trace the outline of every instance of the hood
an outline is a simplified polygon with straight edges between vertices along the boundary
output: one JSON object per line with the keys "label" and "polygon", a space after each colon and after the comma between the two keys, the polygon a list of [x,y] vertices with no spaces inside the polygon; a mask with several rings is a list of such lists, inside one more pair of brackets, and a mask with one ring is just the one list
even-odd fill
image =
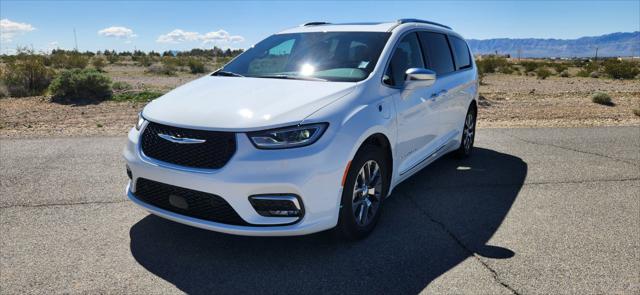
{"label": "hood", "polygon": [[319,109],[348,94],[356,87],[356,83],[276,79],[264,78],[234,77],[206,76],[179,87],[148,104],[143,111],[143,116],[147,119],[158,123],[182,127],[221,130],[229,129],[238,130],[246,130],[265,129],[298,123]]}

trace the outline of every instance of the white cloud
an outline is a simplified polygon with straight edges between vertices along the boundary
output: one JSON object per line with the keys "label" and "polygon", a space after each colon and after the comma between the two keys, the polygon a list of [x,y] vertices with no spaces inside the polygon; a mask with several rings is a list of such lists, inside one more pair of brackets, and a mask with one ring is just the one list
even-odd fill
{"label": "white cloud", "polygon": [[160,35],[156,41],[156,42],[161,43],[178,43],[188,41],[195,41],[199,39],[200,35],[196,32],[190,32],[184,31],[180,29],[176,29],[166,34]]}
{"label": "white cloud", "polygon": [[11,42],[14,37],[20,35],[33,31],[35,29],[31,24],[14,22],[8,19],[0,19],[0,41]]}
{"label": "white cloud", "polygon": [[241,42],[245,40],[244,37],[243,37],[239,35],[233,35],[235,36],[230,36],[229,39],[230,42]]}
{"label": "white cloud", "polygon": [[133,38],[137,36],[133,31],[133,30],[125,27],[117,26],[112,26],[98,31],[98,35],[104,36],[105,37],[109,37],[121,39],[128,39]]}
{"label": "white cloud", "polygon": [[190,32],[184,31],[180,29],[176,29],[166,34],[160,35],[156,41],[156,42],[161,43],[175,43],[190,42],[199,41],[203,43],[228,42],[240,42],[244,41],[244,37],[237,35],[231,35],[226,31],[221,29],[217,31],[214,31],[203,34],[196,32]]}

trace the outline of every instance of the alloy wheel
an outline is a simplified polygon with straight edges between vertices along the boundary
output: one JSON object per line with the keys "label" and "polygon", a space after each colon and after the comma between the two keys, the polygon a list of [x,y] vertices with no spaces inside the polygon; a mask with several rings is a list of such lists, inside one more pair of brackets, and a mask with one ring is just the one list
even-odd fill
{"label": "alloy wheel", "polygon": [[466,153],[468,153],[470,150],[474,140],[475,128],[475,118],[474,113],[470,111],[467,115],[465,122],[463,133],[463,146]]}
{"label": "alloy wheel", "polygon": [[353,190],[352,203],[352,208],[356,223],[360,226],[365,226],[374,220],[375,215],[377,214],[382,196],[382,172],[377,162],[373,160],[369,160],[362,166],[357,175]]}

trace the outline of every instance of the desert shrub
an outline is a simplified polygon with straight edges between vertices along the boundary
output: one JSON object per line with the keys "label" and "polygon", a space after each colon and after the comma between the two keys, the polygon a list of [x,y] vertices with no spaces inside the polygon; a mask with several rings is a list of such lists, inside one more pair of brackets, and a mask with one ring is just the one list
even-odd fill
{"label": "desert shrub", "polygon": [[118,91],[122,91],[131,90],[133,87],[129,83],[120,81],[115,81],[117,82],[113,82],[112,87],[113,90]]}
{"label": "desert shrub", "polygon": [[489,56],[475,61],[478,67],[478,71],[482,74],[491,73],[495,73],[496,69],[506,67],[510,67],[508,62],[505,57]]}
{"label": "desert shrub", "polygon": [[636,64],[630,61],[619,60],[615,59],[610,59],[603,62],[604,72],[605,73],[612,78],[617,79],[633,79],[640,71],[636,66]]}
{"label": "desert shrub", "polygon": [[119,56],[115,54],[109,54],[111,55],[107,55],[107,61],[111,64],[113,64],[119,61]]}
{"label": "desert shrub", "polygon": [[613,105],[611,98],[607,93],[601,92],[597,92],[593,94],[591,98],[592,100],[592,102],[603,105]]}
{"label": "desert shrub", "polygon": [[600,73],[595,71],[593,73],[592,71],[589,75],[589,77],[594,78],[598,78],[600,77]]}
{"label": "desert shrub", "polygon": [[80,54],[81,53],[73,52],[75,53],[68,54],[67,56],[66,65],[63,67],[66,69],[84,69],[88,64],[89,59],[85,56]]}
{"label": "desert shrub", "polygon": [[153,64],[147,68],[147,72],[154,74],[165,75],[171,76],[176,74],[176,67],[169,64],[158,63],[154,63],[156,64]]}
{"label": "desert shrub", "polygon": [[31,51],[22,51],[13,59],[7,62],[4,68],[0,72],[0,81],[5,85],[7,93],[11,96],[18,97],[26,96],[41,95],[48,87],[55,72],[45,66],[45,56],[35,54]]}
{"label": "desert shrub", "polygon": [[160,92],[144,90],[140,92],[126,92],[117,94],[112,97],[112,100],[117,101],[123,101],[144,102],[149,101],[154,99],[163,95],[164,94]]}
{"label": "desert shrub", "polygon": [[167,56],[164,56],[161,60],[160,64],[156,63],[151,65],[147,68],[148,73],[167,75],[175,75],[177,70],[177,63],[175,58]]}
{"label": "desert shrub", "polygon": [[84,69],[88,65],[89,59],[88,57],[83,55],[78,52],[56,52],[51,55],[51,64],[54,68],[67,69]]}
{"label": "desert shrub", "polygon": [[2,80],[0,80],[0,98],[3,98],[11,96],[8,90],[8,89]]}
{"label": "desert shrub", "polygon": [[568,71],[566,70],[562,71],[559,75],[561,77],[570,77],[570,75]]}
{"label": "desert shrub", "polygon": [[94,57],[92,60],[92,64],[95,69],[101,72],[102,72],[104,68],[106,65],[105,60],[101,57]]}
{"label": "desert shrub", "polygon": [[587,70],[583,69],[579,70],[576,74],[576,76],[581,77],[589,77],[589,73],[590,74]]}
{"label": "desert shrub", "polygon": [[203,62],[194,58],[190,58],[188,62],[188,65],[192,74],[203,73],[205,72],[205,66]]}
{"label": "desert shrub", "polygon": [[557,63],[558,62],[554,63],[550,63],[549,66],[551,66],[557,74],[561,74],[563,72],[567,71],[568,67],[566,64],[562,63]]}
{"label": "desert shrub", "polygon": [[544,67],[539,67],[535,72],[538,79],[545,79],[551,75],[551,71],[548,68]]}
{"label": "desert shrub", "polygon": [[539,63],[538,62],[530,61],[524,61],[519,64],[524,68],[525,72],[533,72],[539,67]]}
{"label": "desert shrub", "polygon": [[60,73],[59,76],[54,79],[49,88],[50,93],[51,92],[55,99],[86,99],[100,101],[110,98],[112,94],[111,79],[107,76],[93,69],[75,69],[71,70],[66,70]]}
{"label": "desert shrub", "polygon": [[634,113],[636,116],[640,116],[640,108],[635,108],[637,109],[633,109],[632,113],[633,111],[633,115]]}
{"label": "desert shrub", "polygon": [[140,66],[147,67],[149,67],[153,62],[152,58],[146,55],[143,55],[139,56],[134,56],[133,60],[137,62]]}

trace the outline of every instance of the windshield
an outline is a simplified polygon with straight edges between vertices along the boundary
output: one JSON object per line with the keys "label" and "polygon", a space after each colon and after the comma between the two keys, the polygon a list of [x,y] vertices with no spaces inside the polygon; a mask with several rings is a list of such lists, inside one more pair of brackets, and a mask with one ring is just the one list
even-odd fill
{"label": "windshield", "polygon": [[282,78],[356,82],[367,78],[373,69],[390,34],[385,32],[311,32],[273,35],[262,41],[239,56],[215,74],[219,75],[270,78]]}

